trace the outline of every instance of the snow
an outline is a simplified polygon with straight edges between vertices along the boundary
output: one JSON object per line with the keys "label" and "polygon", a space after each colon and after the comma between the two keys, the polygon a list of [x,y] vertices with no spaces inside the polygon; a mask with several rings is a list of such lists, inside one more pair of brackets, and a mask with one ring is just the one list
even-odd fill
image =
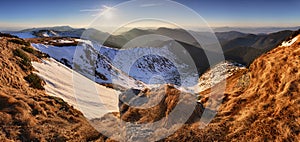
{"label": "snow", "polygon": [[70,40],[59,40],[58,43],[74,43],[74,41]]}
{"label": "snow", "polygon": [[109,88],[104,87],[73,71],[64,65],[51,58],[51,59],[47,60],[43,60],[43,63],[33,62],[32,63],[34,67],[37,71],[36,74],[38,74],[46,83],[45,87],[47,94],[62,98],[64,100],[71,105],[82,112],[88,119],[99,118],[105,114],[109,112],[114,112],[118,111],[118,98],[119,92]]}
{"label": "snow", "polygon": [[75,41],[87,44],[88,45],[92,46],[94,44],[89,40],[79,39],[75,39]]}
{"label": "snow", "polygon": [[44,37],[51,37],[48,35],[49,34],[45,32],[41,35]]}
{"label": "snow", "polygon": [[50,37],[58,37],[61,36],[57,33],[51,30],[49,33]]}
{"label": "snow", "polygon": [[[206,72],[199,78],[199,82],[194,88],[196,92],[201,92],[213,87],[215,85],[219,83],[229,77],[233,75],[234,72],[241,69],[245,69],[246,68],[242,65],[237,63],[233,63],[228,61],[224,61],[216,65]],[[193,88],[189,88],[190,90]]]}
{"label": "snow", "polygon": [[282,47],[286,47],[290,46],[295,43],[298,39],[299,36],[297,36],[292,39],[288,41],[284,41],[281,45]]}
{"label": "snow", "polygon": [[64,59],[62,58],[69,60],[67,61],[71,61],[73,60],[73,56],[75,52],[76,48],[76,46],[71,46],[59,47],[51,45],[37,44],[32,43],[31,45],[41,51],[48,54],[53,58],[59,60]]}

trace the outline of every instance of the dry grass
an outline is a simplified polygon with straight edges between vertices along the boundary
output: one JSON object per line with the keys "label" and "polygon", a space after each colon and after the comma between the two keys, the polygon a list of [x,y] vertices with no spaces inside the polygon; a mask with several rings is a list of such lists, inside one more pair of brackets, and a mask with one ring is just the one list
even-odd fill
{"label": "dry grass", "polygon": [[[142,97],[147,98],[147,101],[143,104],[138,105],[140,106],[129,106],[125,103],[121,103],[120,105],[121,119],[127,122],[146,123],[155,122],[161,120],[161,119],[169,116],[169,115],[174,109],[177,105],[181,105],[183,107],[187,107],[193,106],[193,110],[197,104],[193,104],[196,102],[196,97],[191,94],[181,92],[172,86],[170,85],[166,85],[159,88],[151,90],[147,89],[140,92],[135,97],[131,98],[125,98],[129,96],[127,92],[121,94],[122,100],[130,100],[126,102],[133,102],[136,100],[141,100]],[[201,115],[202,111],[199,105],[197,109],[188,121],[187,123],[191,123]],[[164,126],[171,125],[167,123],[174,123],[168,120],[168,122],[164,122]],[[178,109],[180,114],[189,113],[182,110]],[[175,119],[184,119],[184,115],[178,117]],[[180,95],[184,97],[180,99]]]}

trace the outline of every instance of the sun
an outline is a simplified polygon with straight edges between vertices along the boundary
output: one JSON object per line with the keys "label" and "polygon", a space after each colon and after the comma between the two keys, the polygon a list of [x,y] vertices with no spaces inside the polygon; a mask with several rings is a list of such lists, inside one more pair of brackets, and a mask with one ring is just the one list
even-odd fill
{"label": "sun", "polygon": [[109,6],[103,5],[101,10],[100,15],[107,19],[112,19],[114,17],[114,13],[115,9],[114,8]]}

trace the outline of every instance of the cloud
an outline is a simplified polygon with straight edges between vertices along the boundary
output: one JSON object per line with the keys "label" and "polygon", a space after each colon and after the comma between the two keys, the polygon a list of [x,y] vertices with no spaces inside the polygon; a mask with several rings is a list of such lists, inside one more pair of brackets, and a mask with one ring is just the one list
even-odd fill
{"label": "cloud", "polygon": [[103,12],[107,10],[111,10],[115,8],[106,5],[102,5],[101,8],[93,9],[81,9],[80,12]]}
{"label": "cloud", "polygon": [[96,16],[97,16],[101,13],[107,11],[109,11],[115,9],[115,8],[105,5],[102,5],[101,8],[91,9],[81,9],[80,12],[88,12],[93,14],[91,16],[95,17]]}
{"label": "cloud", "polygon": [[139,6],[141,7],[151,7],[163,5],[160,3],[147,3],[149,4],[143,4]]}

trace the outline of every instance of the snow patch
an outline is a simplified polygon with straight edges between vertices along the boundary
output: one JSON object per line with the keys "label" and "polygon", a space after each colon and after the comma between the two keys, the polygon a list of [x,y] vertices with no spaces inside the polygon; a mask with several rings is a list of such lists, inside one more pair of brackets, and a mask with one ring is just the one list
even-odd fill
{"label": "snow patch", "polygon": [[[201,92],[213,87],[215,85],[219,83],[229,77],[233,75],[234,72],[241,69],[247,69],[242,65],[237,63],[233,63],[226,61],[225,61],[216,65],[209,70],[205,73],[199,78],[199,82],[197,86],[195,87],[194,87],[196,92]],[[190,91],[193,88],[189,88]]]}
{"label": "snow patch", "polygon": [[295,43],[298,39],[298,36],[297,36],[292,39],[288,41],[284,41],[281,45],[281,47],[286,47],[290,46]]}
{"label": "snow patch", "polygon": [[51,37],[45,32],[41,35],[44,37]]}
{"label": "snow patch", "polygon": [[70,40],[58,40],[58,43],[74,43],[74,41]]}
{"label": "snow patch", "polygon": [[[83,113],[88,119],[99,118],[105,114],[111,112],[115,112],[119,111],[118,108],[118,96],[120,92],[114,90],[100,85],[92,81],[78,73],[75,72],[64,65],[51,58],[51,59],[47,60],[43,60],[43,63],[33,62],[32,63],[34,67],[38,72],[36,72],[46,83],[45,87],[47,94],[61,98],[68,103],[73,106],[77,109],[83,112]],[[75,82],[80,83],[84,82],[92,86],[83,86],[78,89],[78,86],[74,86],[74,81]],[[75,91],[79,91],[81,95],[75,95]],[[88,89],[92,87],[96,89]]]}

